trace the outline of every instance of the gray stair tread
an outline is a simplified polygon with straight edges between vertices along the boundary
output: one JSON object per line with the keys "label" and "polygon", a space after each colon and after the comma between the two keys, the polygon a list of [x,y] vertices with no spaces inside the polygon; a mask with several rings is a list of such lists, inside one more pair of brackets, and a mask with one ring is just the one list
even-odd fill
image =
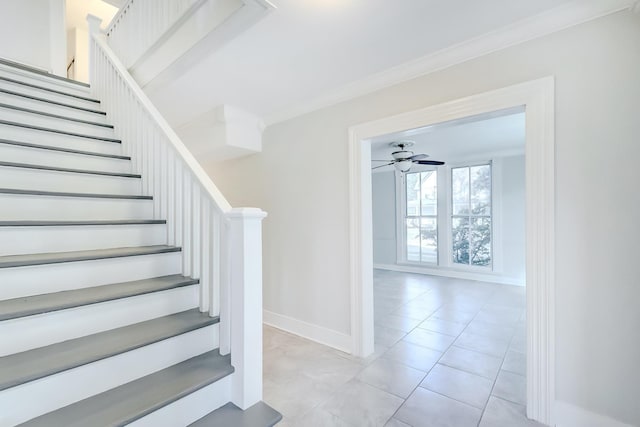
{"label": "gray stair tread", "polygon": [[17,122],[4,120],[0,120],[0,124],[17,127],[25,128],[34,130],[39,131],[55,133],[74,137],[97,140],[106,142],[115,143],[121,143],[120,139],[106,137],[66,131],[64,130],[45,127],[32,125],[27,123]]}
{"label": "gray stair tread", "polygon": [[76,122],[89,125],[108,128],[113,128],[113,125],[102,123],[81,119],[65,116],[33,109],[6,104],[0,102],[0,108],[11,109],[18,111],[45,116],[58,119]]}
{"label": "gray stair tread", "polygon": [[152,200],[153,196],[131,195],[118,195],[112,194],[90,193],[82,193],[60,192],[49,191],[16,189],[4,188],[0,188],[0,194],[30,195],[46,196],[65,197],[99,198],[122,199]]}
{"label": "gray stair tread", "polygon": [[0,221],[0,227],[23,227],[46,226],[96,226],[119,225],[143,225],[166,224],[166,220],[139,220],[135,219],[133,220],[104,220],[64,221],[46,221],[34,220]]}
{"label": "gray stair tread", "polygon": [[282,420],[282,415],[268,405],[263,402],[259,402],[244,411],[232,403],[227,404],[192,424],[188,427],[272,427]]}
{"label": "gray stair tread", "polygon": [[27,169],[31,169],[51,171],[57,172],[74,173],[96,175],[115,177],[132,178],[140,179],[142,175],[128,173],[110,172],[90,170],[70,168],[32,164],[1,161],[0,162],[0,167],[9,167]]}
{"label": "gray stair tread", "polygon": [[129,156],[116,155],[112,154],[101,153],[79,150],[61,147],[56,147],[11,140],[4,139],[0,139],[0,144],[4,144],[36,149],[56,151],[68,153],[101,157],[116,159],[121,160],[132,160]]}
{"label": "gray stair tread", "polygon": [[36,418],[20,425],[24,427],[82,427],[123,426],[143,417],[231,374],[234,370],[230,363],[230,356],[221,356],[217,350],[213,350],[134,381]]}
{"label": "gray stair tread", "polygon": [[7,268],[59,263],[85,261],[103,259],[157,254],[181,251],[182,248],[164,245],[155,245],[153,246],[127,247],[80,251],[43,253],[37,254],[14,255],[4,256],[0,257],[0,268]]}
{"label": "gray stair tread", "polygon": [[66,82],[75,84],[84,87],[88,88],[91,86],[89,84],[75,80],[53,74],[46,71],[36,68],[17,62],[12,61],[4,58],[0,58],[0,63],[9,66],[23,70],[28,71],[32,73],[41,75],[53,79],[60,80]]}
{"label": "gray stair tread", "polygon": [[2,390],[104,359],[176,336],[217,323],[219,319],[210,317],[206,314],[200,313],[198,309],[194,309],[183,312],[75,339],[2,357],[0,357],[0,390]]}
{"label": "gray stair tread", "polygon": [[102,115],[106,115],[106,112],[94,109],[87,108],[64,103],[62,102],[42,98],[28,94],[21,93],[1,88],[0,87],[0,92],[8,94],[13,96],[17,96],[51,104],[74,109]]}
{"label": "gray stair tread", "polygon": [[66,92],[42,86],[11,78],[0,76],[0,80],[6,81],[11,83],[25,86],[53,93],[87,101],[99,104],[100,101],[92,98],[80,95],[73,94]]}
{"label": "gray stair tread", "polygon": [[194,279],[180,275],[172,275],[148,279],[112,284],[53,293],[12,299],[0,301],[0,321],[35,315],[87,305],[120,299],[192,285],[199,283],[198,279]]}

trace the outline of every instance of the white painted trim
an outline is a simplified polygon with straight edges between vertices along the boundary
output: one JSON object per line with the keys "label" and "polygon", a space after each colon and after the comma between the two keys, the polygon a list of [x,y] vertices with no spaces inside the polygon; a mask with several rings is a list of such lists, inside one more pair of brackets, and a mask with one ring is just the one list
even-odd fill
{"label": "white painted trim", "polygon": [[66,2],[63,0],[49,0],[49,22],[50,28],[49,40],[50,50],[49,48],[50,59],[49,64],[53,74],[63,77],[67,77],[66,72],[67,39],[66,34]]}
{"label": "white painted trim", "polygon": [[297,319],[276,313],[267,310],[263,310],[263,323],[267,325],[310,340],[339,350],[345,352],[349,353],[351,346],[351,336],[342,333]]}
{"label": "white painted trim", "polygon": [[371,275],[373,264],[371,257],[371,209],[370,139],[378,136],[525,105],[526,123],[526,158],[527,314],[527,414],[530,418],[552,426],[555,395],[555,215],[555,183],[554,100],[554,79],[549,77],[532,81],[361,124],[349,128],[350,228],[351,301],[353,353],[359,356],[369,355],[373,346],[372,295],[373,283]]}
{"label": "white painted trim", "polygon": [[589,411],[589,410],[561,401],[556,401],[555,409],[556,419],[556,427],[634,427],[630,424],[627,424],[609,417]]}
{"label": "white painted trim", "polygon": [[478,273],[471,271],[462,271],[458,270],[415,265],[391,264],[374,264],[373,268],[378,269],[401,272],[421,274],[478,281],[517,286],[525,286],[520,279],[513,277],[503,276],[498,274]]}
{"label": "white painted trim", "polygon": [[134,0],[126,0],[119,8],[118,12],[115,14],[107,26],[104,31],[105,34],[109,34],[113,29],[114,27],[118,22],[124,15],[130,6],[133,1]]}
{"label": "white painted trim", "polygon": [[[633,7],[634,0],[575,0],[542,13],[519,21],[497,30],[457,44],[386,70],[328,92],[317,97],[267,116],[265,121],[269,126],[301,115],[364,95],[431,73],[516,45],[592,20]],[[636,10],[640,10],[640,6],[636,5]]]}

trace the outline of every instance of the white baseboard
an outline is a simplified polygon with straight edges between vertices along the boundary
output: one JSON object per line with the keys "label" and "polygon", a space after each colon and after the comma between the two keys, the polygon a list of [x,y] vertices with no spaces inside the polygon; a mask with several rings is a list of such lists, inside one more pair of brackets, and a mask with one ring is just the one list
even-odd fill
{"label": "white baseboard", "polygon": [[348,335],[320,326],[308,323],[304,321],[276,313],[267,310],[263,310],[263,323],[265,324],[316,342],[339,350],[347,353],[351,353],[352,338]]}
{"label": "white baseboard", "polygon": [[555,406],[555,426],[560,427],[633,427],[633,426],[600,414],[594,413],[574,405],[560,401],[556,401]]}
{"label": "white baseboard", "polygon": [[379,269],[402,272],[422,274],[470,280],[488,282],[509,285],[520,286],[524,286],[524,283],[518,278],[502,276],[498,275],[469,272],[454,270],[449,270],[415,266],[391,264],[374,264],[374,269]]}

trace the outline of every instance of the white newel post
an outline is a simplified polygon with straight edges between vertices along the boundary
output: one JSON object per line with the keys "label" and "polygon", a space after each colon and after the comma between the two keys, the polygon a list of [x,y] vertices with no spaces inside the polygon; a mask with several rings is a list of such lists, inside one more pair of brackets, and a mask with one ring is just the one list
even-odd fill
{"label": "white newel post", "polygon": [[243,410],[262,400],[262,238],[262,220],[268,215],[258,208],[235,208],[226,215],[230,222],[230,296],[231,362],[235,369],[232,394],[232,402]]}
{"label": "white newel post", "polygon": [[[94,63],[94,56],[92,51],[93,47],[91,39],[94,34],[98,34],[101,32],[100,27],[102,23],[102,19],[91,14],[88,14],[86,18],[88,23],[89,31],[89,43],[88,41],[89,51],[88,53],[89,57],[89,80],[91,80],[95,74],[94,73],[94,67],[96,66]],[[89,81],[90,85],[95,82]]]}

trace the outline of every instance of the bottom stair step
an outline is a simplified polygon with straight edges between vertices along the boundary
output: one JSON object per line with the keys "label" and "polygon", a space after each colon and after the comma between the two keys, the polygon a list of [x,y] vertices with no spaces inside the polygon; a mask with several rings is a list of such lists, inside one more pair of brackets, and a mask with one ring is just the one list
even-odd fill
{"label": "bottom stair step", "polygon": [[188,427],[272,427],[282,420],[282,415],[278,412],[263,402],[260,402],[243,411],[232,403],[227,404],[192,424]]}
{"label": "bottom stair step", "polygon": [[33,419],[20,425],[30,427],[83,427],[124,426],[203,388],[233,373],[234,369],[231,365],[229,356],[221,356],[217,349],[192,358],[147,376]]}

